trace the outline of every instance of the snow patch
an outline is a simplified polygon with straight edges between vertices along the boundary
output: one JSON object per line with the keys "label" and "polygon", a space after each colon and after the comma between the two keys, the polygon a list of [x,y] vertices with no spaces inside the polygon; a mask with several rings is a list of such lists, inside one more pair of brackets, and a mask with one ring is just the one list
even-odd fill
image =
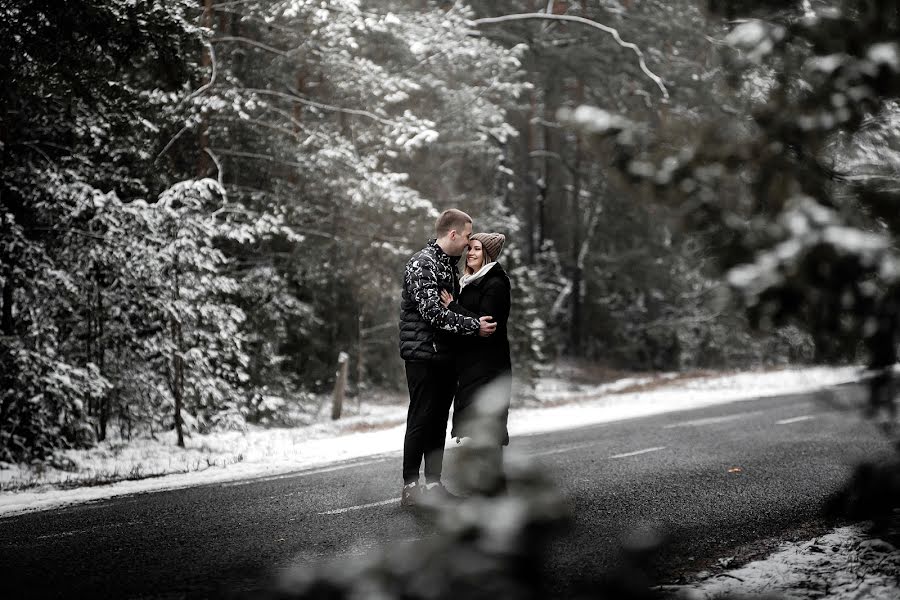
{"label": "snow patch", "polygon": [[898,594],[897,582],[900,575],[900,553],[891,544],[879,539],[869,539],[862,527],[850,526],[836,529],[826,535],[803,542],[782,544],[779,550],[765,559],[753,562],[743,567],[712,576],[686,586],[668,586],[664,589],[676,592],[675,597],[686,600],[711,600],[724,597],[774,597],[790,599],[853,600],[865,598],[869,600],[894,600]]}

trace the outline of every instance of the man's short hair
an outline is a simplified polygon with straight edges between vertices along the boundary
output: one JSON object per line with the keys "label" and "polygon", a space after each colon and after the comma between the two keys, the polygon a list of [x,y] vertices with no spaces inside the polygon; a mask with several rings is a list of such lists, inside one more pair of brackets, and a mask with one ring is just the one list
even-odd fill
{"label": "man's short hair", "polygon": [[445,237],[452,229],[460,232],[464,229],[466,224],[473,222],[472,218],[467,214],[457,209],[447,209],[440,214],[435,223],[435,234],[437,238]]}

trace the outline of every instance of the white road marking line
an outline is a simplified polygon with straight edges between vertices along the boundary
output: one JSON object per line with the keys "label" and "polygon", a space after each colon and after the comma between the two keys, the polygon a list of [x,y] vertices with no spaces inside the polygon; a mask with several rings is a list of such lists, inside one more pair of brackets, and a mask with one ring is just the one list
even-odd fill
{"label": "white road marking line", "polygon": [[71,536],[95,531],[99,529],[119,528],[120,527],[140,524],[143,522],[135,520],[137,521],[119,522],[115,523],[98,525],[87,528],[54,533],[37,536],[37,539],[45,539]]}
{"label": "white road marking line", "polygon": [[780,420],[775,423],[781,425],[794,423],[809,420],[815,419],[815,416],[809,415],[804,415],[796,417]]}
{"label": "white road marking line", "polygon": [[664,426],[664,429],[669,429],[683,427],[699,426],[726,422],[761,413],[763,411],[753,411],[736,414],[717,417],[711,417],[669,424]]}
{"label": "white road marking line", "polygon": [[562,453],[585,448],[596,445],[599,442],[590,442],[556,449],[537,452],[530,454],[531,457],[544,456]]}
{"label": "white road marking line", "polygon": [[340,514],[352,511],[375,507],[382,506],[394,503],[399,503],[401,499],[399,497],[377,502],[338,509],[317,513],[320,515],[331,515]]}
{"label": "white road marking line", "polygon": [[[393,498],[387,500],[321,512],[317,513],[320,515],[331,515],[342,514],[347,512],[382,506],[400,502],[400,498]],[[532,454],[531,456],[543,456],[571,451],[596,445],[598,442],[592,442]],[[621,454],[613,455],[608,458],[612,459],[623,458],[653,452],[665,449],[667,447],[653,447],[636,451]]]}
{"label": "white road marking line", "polygon": [[631,452],[613,455],[608,458],[615,459],[629,457],[643,454],[662,450],[667,447],[653,447],[645,449]]}
{"label": "white road marking line", "polygon": [[221,483],[219,487],[232,487],[250,485],[265,481],[274,481],[284,479],[318,474],[374,464],[393,459],[389,458],[379,458],[371,460],[357,462],[335,466],[315,468],[312,469],[250,479]]}

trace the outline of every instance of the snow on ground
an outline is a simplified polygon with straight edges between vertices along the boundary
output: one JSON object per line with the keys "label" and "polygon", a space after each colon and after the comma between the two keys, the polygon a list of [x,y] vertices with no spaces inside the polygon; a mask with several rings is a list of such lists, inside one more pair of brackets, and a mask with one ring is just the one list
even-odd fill
{"label": "snow on ground", "polygon": [[[402,451],[406,406],[398,400],[397,405],[362,404],[355,415],[335,422],[325,421],[308,427],[273,429],[252,428],[245,432],[225,432],[188,438],[184,449],[176,448],[171,431],[155,440],[144,439],[126,443],[104,443],[91,450],[71,451],[63,455],[74,464],[72,471],[46,468],[40,473],[26,467],[5,464],[0,471],[0,517],[127,494],[281,475],[305,469],[324,468],[335,463]],[[863,372],[857,367],[838,368],[809,368],[688,378],[672,374],[624,379],[598,386],[573,385],[558,379],[546,378],[536,387],[537,405],[511,410],[509,425],[511,437],[520,436],[768,396],[808,392],[859,379]]]}
{"label": "snow on ground", "polygon": [[666,592],[674,592],[673,597],[683,600],[711,600],[728,596],[739,597],[762,596],[787,600],[801,599],[834,600],[897,600],[900,577],[900,552],[886,541],[869,537],[861,526],[849,526],[836,529],[826,535],[803,542],[782,544],[779,550],[766,558],[713,576],[701,576],[699,580],[689,585],[663,587]]}
{"label": "snow on ground", "polygon": [[674,374],[664,374],[654,379],[631,379],[573,392],[572,396],[576,401],[550,408],[529,408],[511,412],[509,422],[510,436],[527,435],[581,426],[704,407],[717,404],[774,396],[809,392],[860,379],[864,372],[859,367],[794,369],[769,372],[749,372],[723,376],[710,376],[681,380]]}

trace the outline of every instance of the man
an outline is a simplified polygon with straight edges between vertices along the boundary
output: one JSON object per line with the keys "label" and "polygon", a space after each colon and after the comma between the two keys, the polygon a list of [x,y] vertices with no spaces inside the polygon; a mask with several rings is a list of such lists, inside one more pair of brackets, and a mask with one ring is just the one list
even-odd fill
{"label": "man", "polygon": [[[441,301],[440,292],[444,289],[457,298],[459,290],[457,263],[467,246],[472,230],[472,218],[456,208],[442,212],[435,224],[435,238],[407,262],[404,277],[400,315],[400,353],[405,362],[410,399],[404,445],[402,506],[412,506],[424,497],[439,501],[450,496],[441,483],[443,454],[449,411],[456,388],[456,378],[450,341],[452,334],[490,336],[497,327],[491,316],[476,318],[461,315],[445,308]],[[424,458],[425,485],[419,483],[419,470]]]}

